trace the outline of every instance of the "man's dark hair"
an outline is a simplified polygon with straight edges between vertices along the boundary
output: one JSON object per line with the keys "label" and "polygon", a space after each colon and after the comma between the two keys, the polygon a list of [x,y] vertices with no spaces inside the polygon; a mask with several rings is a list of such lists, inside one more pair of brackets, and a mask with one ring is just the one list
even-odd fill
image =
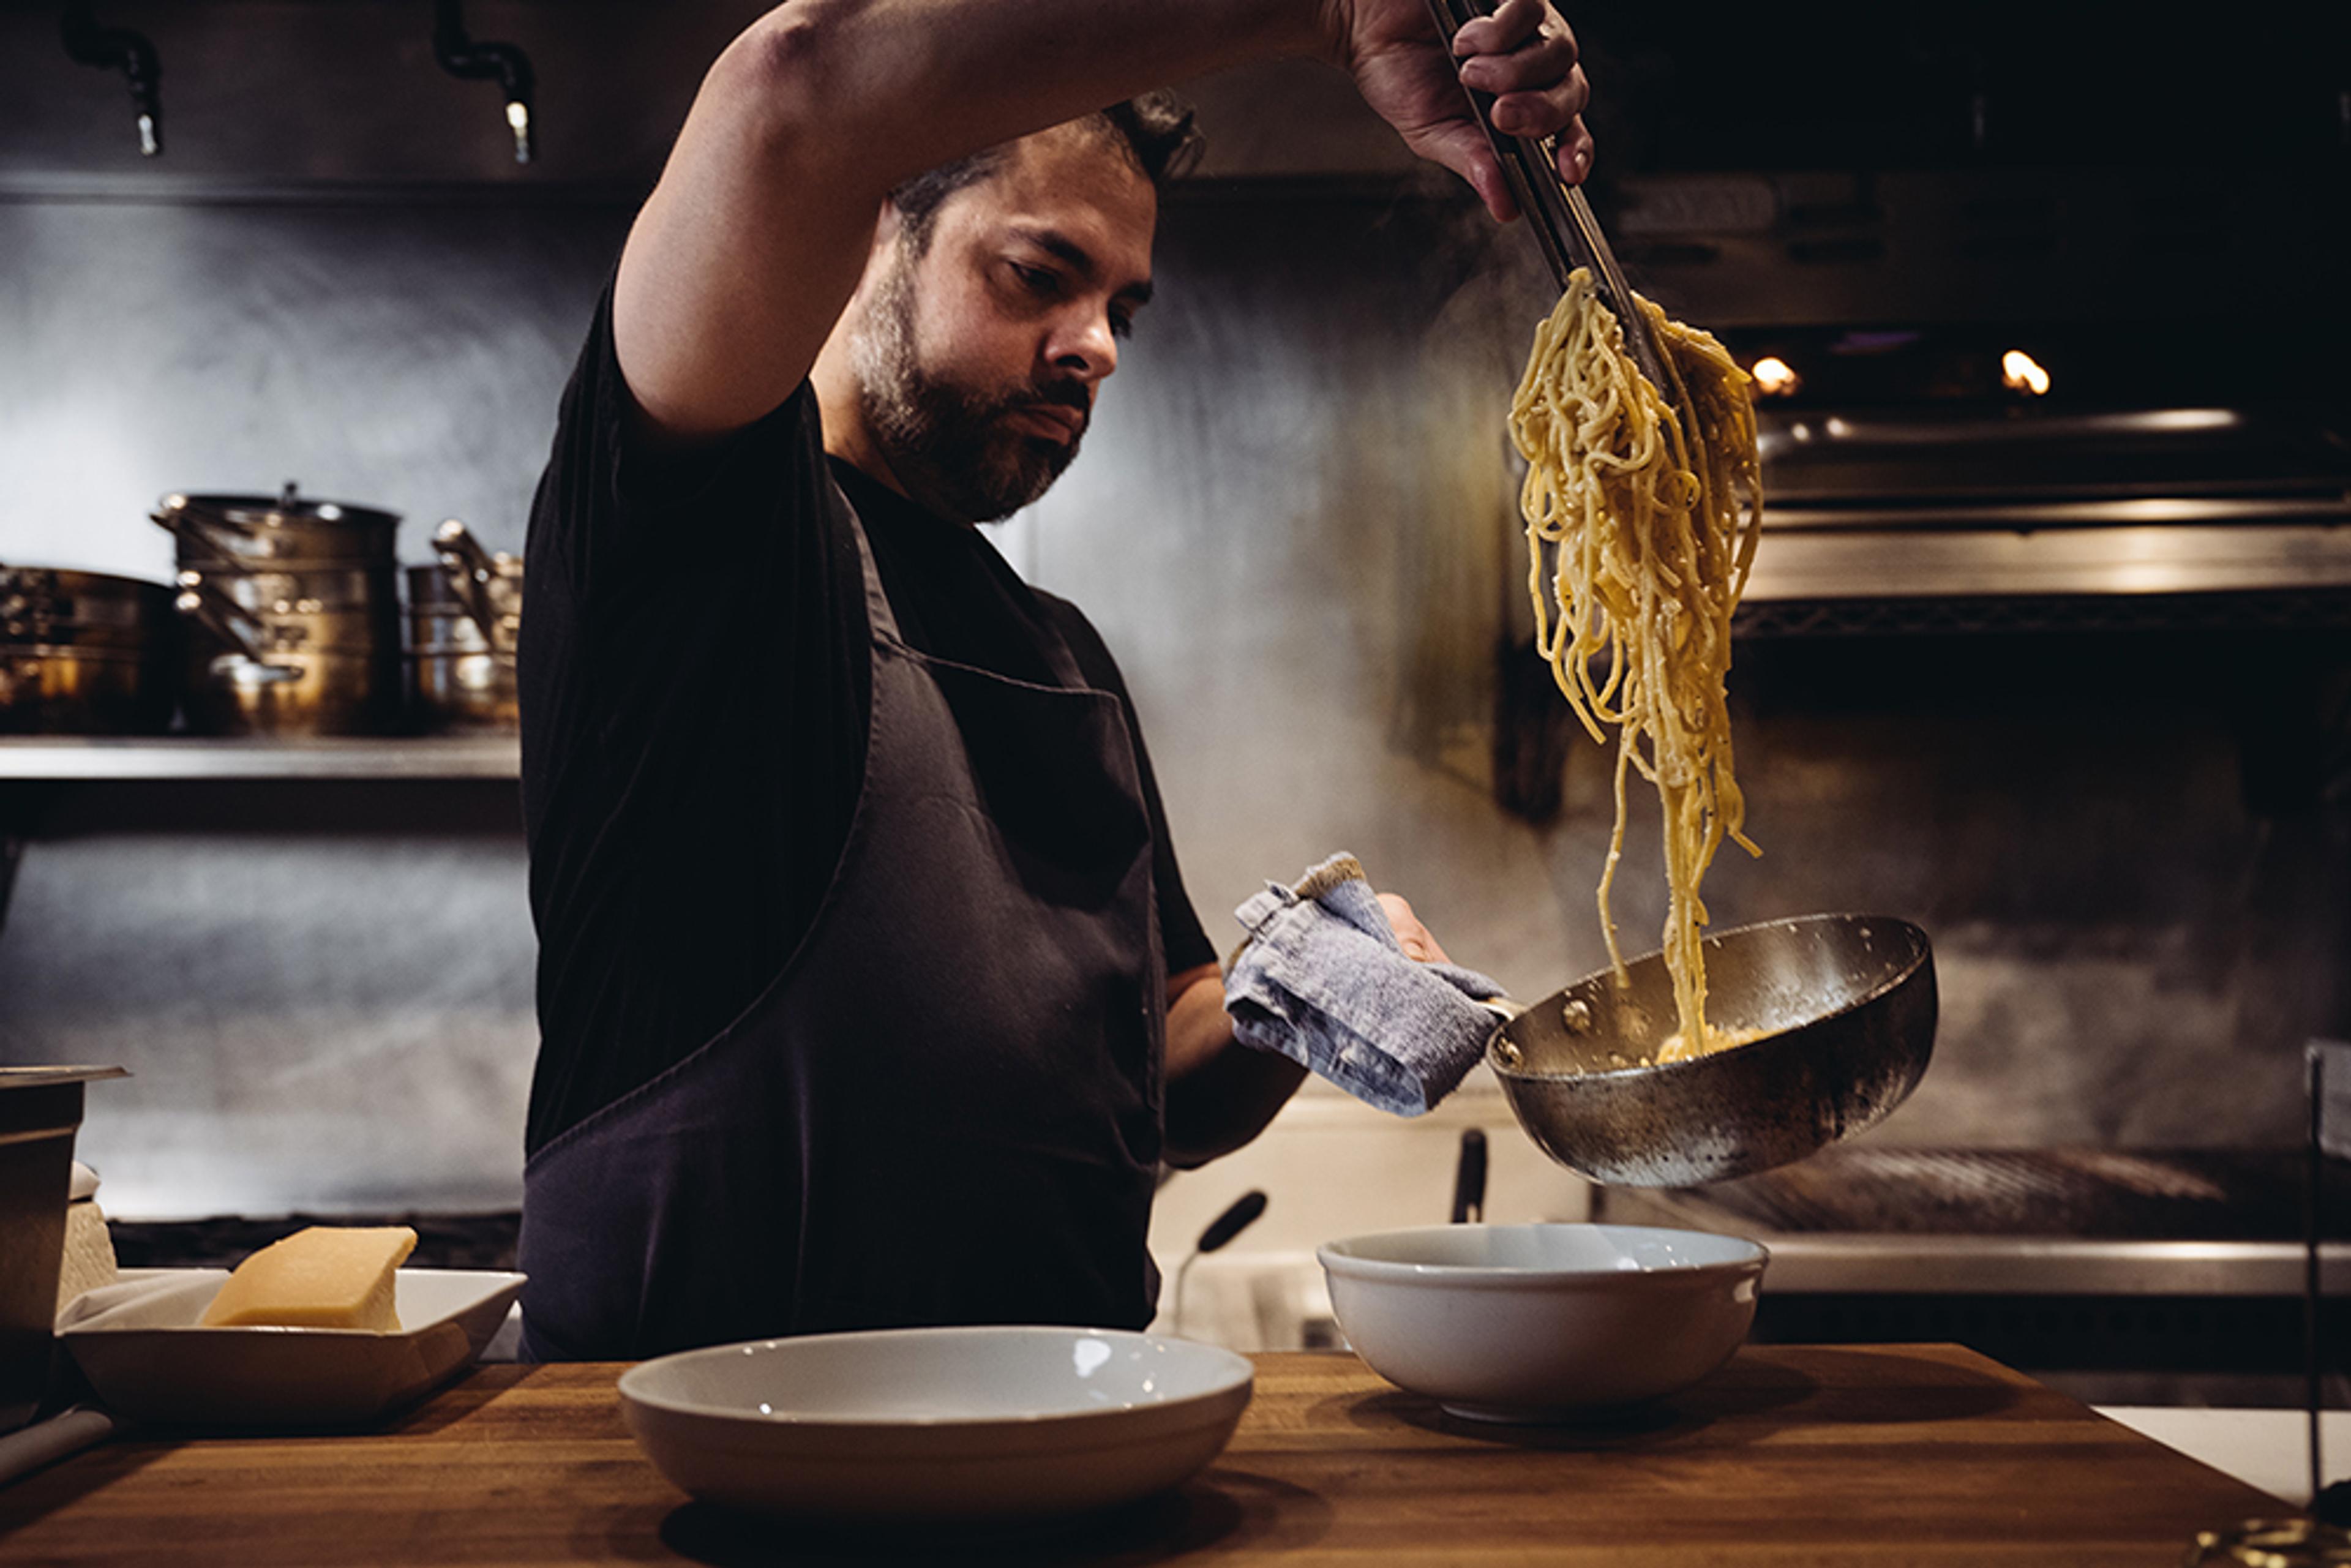
{"label": "man's dark hair", "polygon": [[[1173,92],[1160,89],[1105,108],[1084,120],[1125,152],[1135,168],[1161,192],[1196,164],[1205,145],[1192,106]],[[926,251],[938,210],[949,196],[992,175],[1008,158],[1010,143],[999,143],[935,168],[901,183],[890,196],[900,215],[904,235],[917,255]]]}

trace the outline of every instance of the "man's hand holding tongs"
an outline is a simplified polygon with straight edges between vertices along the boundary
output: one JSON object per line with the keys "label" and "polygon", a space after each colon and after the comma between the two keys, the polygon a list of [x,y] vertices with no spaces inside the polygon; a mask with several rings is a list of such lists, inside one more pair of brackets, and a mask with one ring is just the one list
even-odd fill
{"label": "man's hand holding tongs", "polygon": [[1489,14],[1464,22],[1447,51],[1426,0],[1325,0],[1324,21],[1335,61],[1350,71],[1366,102],[1394,125],[1415,153],[1462,174],[1500,222],[1517,215],[1518,204],[1462,90],[1463,85],[1495,96],[1492,115],[1497,130],[1519,137],[1557,136],[1559,175],[1570,185],[1580,183],[1591,167],[1594,143],[1580,115],[1591,97],[1573,33],[1548,0],[1504,0]]}

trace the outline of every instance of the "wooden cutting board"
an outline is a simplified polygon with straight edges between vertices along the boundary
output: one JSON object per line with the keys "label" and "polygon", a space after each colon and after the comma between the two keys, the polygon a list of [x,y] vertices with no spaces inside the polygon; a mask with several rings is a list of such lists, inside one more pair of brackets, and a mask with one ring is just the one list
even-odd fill
{"label": "wooden cutting board", "polygon": [[[1102,1521],[995,1544],[968,1541],[899,1549],[888,1562],[1050,1565],[1204,1561],[1303,1564],[1645,1565],[2177,1564],[2198,1530],[2289,1511],[2283,1505],[1970,1351],[1937,1346],[1748,1347],[1715,1378],[1637,1419],[1604,1428],[1510,1428],[1460,1421],[1380,1380],[1351,1354],[1261,1354],[1254,1401],[1235,1440],[1216,1465],[1181,1490]],[[870,1542],[818,1539],[693,1503],[658,1477],[624,1429],[614,1388],[619,1364],[483,1368],[377,1435],[119,1440],[0,1490],[0,1563],[274,1565],[633,1563],[822,1563],[873,1561]]]}

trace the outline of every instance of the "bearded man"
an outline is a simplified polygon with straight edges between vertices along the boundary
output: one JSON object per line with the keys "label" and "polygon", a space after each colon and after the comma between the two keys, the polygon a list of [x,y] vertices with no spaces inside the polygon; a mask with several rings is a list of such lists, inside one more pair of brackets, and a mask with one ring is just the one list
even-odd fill
{"label": "bearded man", "polygon": [[[1234,1045],[1213,954],[1184,893],[1141,735],[1113,657],[1074,607],[1021,583],[976,528],[1035,500],[1076,455],[1097,393],[1149,296],[1158,189],[1194,148],[1188,112],[1149,85],[1282,53],[1335,61],[1416,150],[1467,176],[1499,218],[1510,203],[1455,78],[1498,95],[1497,124],[1524,135],[1561,133],[1562,177],[1580,179],[1590,157],[1574,40],[1543,0],[1513,0],[1463,29],[1448,59],[1420,0],[796,0],[756,22],[715,64],[625,246],[569,387],[528,532],[522,762],[543,1040],[530,1097],[523,1245],[527,1352],[539,1358],[636,1358],[696,1344],[852,1327],[1028,1322],[1144,1327],[1158,1285],[1144,1240],[1158,1169],[1206,1160],[1254,1136],[1298,1084],[1296,1068]],[[1388,907],[1409,952],[1442,956],[1399,899]]]}

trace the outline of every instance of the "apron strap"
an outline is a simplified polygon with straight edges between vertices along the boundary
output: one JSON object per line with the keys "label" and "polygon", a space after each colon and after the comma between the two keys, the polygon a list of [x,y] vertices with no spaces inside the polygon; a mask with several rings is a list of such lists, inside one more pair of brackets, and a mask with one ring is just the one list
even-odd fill
{"label": "apron strap", "polygon": [[862,522],[853,505],[836,485],[832,492],[841,507],[858,553],[869,626],[873,636],[902,647],[905,645],[883,586]]}
{"label": "apron strap", "polygon": [[[881,580],[872,549],[856,507],[836,484],[833,490],[841,506],[858,550],[870,628],[875,639],[909,653],[927,657],[905,641]],[[1057,628],[1048,621],[1038,621],[1039,642],[1057,685],[1067,691],[1094,690]]]}

